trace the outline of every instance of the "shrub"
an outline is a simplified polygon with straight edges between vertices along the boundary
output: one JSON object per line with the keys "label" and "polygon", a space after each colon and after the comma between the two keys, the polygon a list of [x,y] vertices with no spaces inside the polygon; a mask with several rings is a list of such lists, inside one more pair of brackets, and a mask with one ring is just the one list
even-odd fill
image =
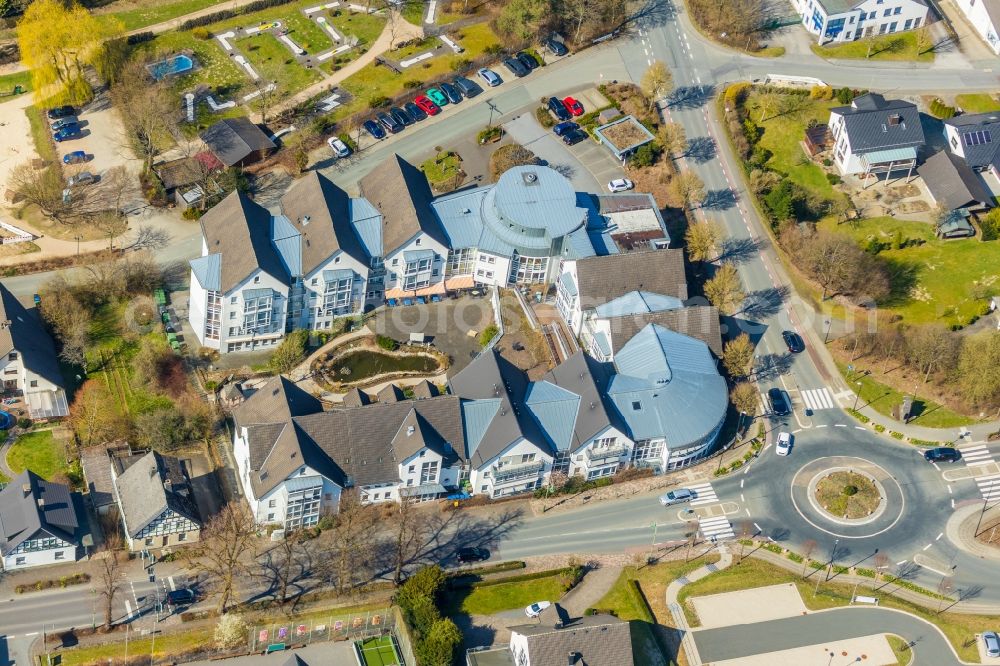
{"label": "shrub", "polygon": [[857,486],[850,484],[845,486],[842,490],[842,494],[846,496],[852,496],[857,494],[858,490]]}
{"label": "shrub", "polygon": [[656,163],[663,151],[657,142],[653,141],[642,146],[634,152],[630,159],[630,163],[637,167],[649,167]]}
{"label": "shrub", "polygon": [[216,625],[213,637],[217,646],[222,649],[232,649],[246,643],[248,634],[251,627],[247,621],[240,615],[235,613],[228,613],[220,617]]}
{"label": "shrub", "polygon": [[902,433],[894,431],[893,431],[889,433],[892,437],[898,440],[902,440],[904,436]]}
{"label": "shrub", "polygon": [[376,335],[376,344],[381,348],[387,351],[394,351],[398,348],[399,344],[396,340],[390,337],[382,335]]}
{"label": "shrub", "polygon": [[841,178],[838,174],[826,173],[826,178],[831,185],[836,185],[841,183]]}
{"label": "shrub", "polygon": [[876,432],[880,433],[884,433],[886,429],[884,425],[879,424],[875,424],[874,428]]}
{"label": "shrub", "polygon": [[782,546],[772,543],[767,543],[762,546],[764,549],[776,554],[781,554],[783,550]]}
{"label": "shrub", "polygon": [[993,241],[1000,238],[1000,209],[994,208],[987,214],[979,218],[979,223],[981,231],[981,240],[986,241]]}
{"label": "shrub", "polygon": [[502,129],[498,126],[484,128],[477,135],[477,140],[480,145],[499,137],[502,133]]}
{"label": "shrub", "polygon": [[424,81],[417,79],[410,79],[403,82],[403,87],[410,90],[422,88],[424,85]]}
{"label": "shrub", "polygon": [[305,329],[298,329],[288,334],[271,356],[269,363],[270,368],[279,374],[288,373],[293,369],[305,358],[306,344],[308,340],[309,331]]}
{"label": "shrub", "polygon": [[956,108],[946,105],[941,99],[936,99],[931,102],[929,110],[931,114],[940,119],[948,119],[953,117],[956,113]]}
{"label": "shrub", "polygon": [[486,347],[500,331],[496,324],[489,324],[479,334],[478,340],[481,347]]}
{"label": "shrub", "polygon": [[870,422],[869,418],[863,414],[853,409],[847,409],[846,411],[855,418],[861,422],[866,424]]}
{"label": "shrub", "polygon": [[366,102],[369,109],[375,109],[387,106],[391,103],[390,99],[384,95],[371,95]]}
{"label": "shrub", "polygon": [[454,72],[461,73],[471,65],[471,61],[467,58],[457,58],[452,61],[451,68]]}
{"label": "shrub", "polygon": [[877,576],[875,570],[864,568],[859,567],[855,569],[855,574],[859,576],[870,578],[874,578]]}
{"label": "shrub", "polygon": [[203,212],[198,208],[194,206],[189,207],[184,209],[182,213],[182,218],[188,220],[198,220],[202,216]]}
{"label": "shrub", "polygon": [[207,27],[199,26],[194,28],[191,32],[193,37],[200,40],[206,40],[211,39],[213,35]]}
{"label": "shrub", "polygon": [[497,43],[487,45],[484,50],[484,54],[491,56],[497,56],[503,53],[504,50],[504,46],[498,43]]}
{"label": "shrub", "polygon": [[729,86],[725,92],[725,102],[728,107],[734,109],[743,105],[751,89],[751,83],[747,82],[740,82]]}
{"label": "shrub", "polygon": [[535,116],[539,123],[545,128],[550,128],[555,125],[555,121],[552,115],[546,106],[540,106],[535,109]]}
{"label": "shrub", "polygon": [[801,563],[804,561],[804,557],[796,553],[789,551],[787,554],[788,559],[792,561],[797,563]]}
{"label": "shrub", "polygon": [[32,428],[33,422],[30,418],[26,417],[22,417],[17,420],[17,424],[19,428],[26,430]]}

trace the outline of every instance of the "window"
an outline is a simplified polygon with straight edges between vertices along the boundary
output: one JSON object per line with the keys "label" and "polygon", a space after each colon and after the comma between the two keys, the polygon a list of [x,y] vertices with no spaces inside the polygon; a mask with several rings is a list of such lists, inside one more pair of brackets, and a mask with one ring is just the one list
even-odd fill
{"label": "window", "polygon": [[179,533],[178,534],[178,541],[186,541],[186,532],[181,532]]}
{"label": "window", "polygon": [[267,295],[254,298],[247,299],[244,304],[243,323],[242,329],[243,333],[264,332],[270,327],[272,320],[272,315],[273,299],[271,295]]}
{"label": "window", "polygon": [[276,506],[276,499],[271,499],[270,501],[269,499],[268,507],[271,508],[275,508]]}
{"label": "window", "polygon": [[31,380],[30,383],[30,387],[32,388],[36,388],[38,387],[38,383],[37,380]]}
{"label": "window", "polygon": [[151,538],[146,538],[145,540],[145,544],[146,546],[150,546],[153,545],[153,539]]}
{"label": "window", "polygon": [[520,284],[536,284],[545,282],[548,271],[548,257],[526,257],[514,255],[511,262],[510,281]]}
{"label": "window", "polygon": [[408,473],[412,474],[413,473],[415,472],[415,465],[410,465],[408,468]]}
{"label": "window", "polygon": [[26,562],[26,558],[24,557],[16,557],[16,559],[15,564],[19,566],[20,565],[24,565]]}
{"label": "window", "polygon": [[229,319],[231,320],[235,319],[236,314],[235,311],[230,311],[229,314]]}
{"label": "window", "polygon": [[642,409],[641,402],[639,401],[633,401],[632,403],[632,407],[633,411],[639,411]]}
{"label": "window", "polygon": [[398,264],[398,258],[394,258],[391,263],[392,266],[397,266]]}
{"label": "window", "polygon": [[897,31],[898,22],[893,21],[890,25],[889,30],[890,33],[893,33]]}
{"label": "window", "polygon": [[877,12],[873,11],[868,14],[868,19],[873,19],[876,17],[876,13]]}
{"label": "window", "polygon": [[883,23],[882,25],[881,23],[879,30],[879,34],[885,34],[888,28],[888,24]]}
{"label": "window", "polygon": [[18,356],[18,352],[10,352],[8,355],[8,359],[9,361],[13,361],[17,360]]}
{"label": "window", "polygon": [[907,19],[907,20],[904,25],[904,30],[909,30],[911,27],[912,23],[912,19]]}
{"label": "window", "polygon": [[885,9],[883,12],[883,17],[887,17],[891,15],[892,11],[891,9]]}
{"label": "window", "polygon": [[325,284],[324,293],[323,304],[321,308],[316,314],[316,316],[330,316],[349,313],[352,308],[353,274],[349,277],[331,280]]}
{"label": "window", "polygon": [[488,256],[487,261],[488,264],[495,264],[496,260],[496,257],[492,256]]}
{"label": "window", "polygon": [[446,275],[452,275],[467,274],[472,272],[474,263],[475,251],[469,247],[464,249],[451,250],[448,255],[445,270]]}
{"label": "window", "polygon": [[259,284],[260,282],[260,276],[258,275],[256,276],[254,276],[253,283],[255,284]]}
{"label": "window", "polygon": [[485,484],[481,486],[481,488],[480,492],[484,492],[483,493],[487,492],[488,489],[488,485],[485,485]]}
{"label": "window", "polygon": [[420,483],[422,484],[437,483],[439,461],[422,462],[421,469]]}
{"label": "window", "polygon": [[318,285],[318,278],[312,278],[309,285],[314,286]]}
{"label": "window", "polygon": [[955,137],[953,135],[950,139],[950,142],[953,149],[957,147],[958,143]]}
{"label": "window", "polygon": [[374,493],[373,496],[373,500],[377,500],[380,499],[381,494],[379,493]]}
{"label": "window", "polygon": [[914,20],[913,27],[915,29],[919,27],[923,18],[919,17]]}
{"label": "window", "polygon": [[54,559],[57,560],[63,560],[65,557],[65,551],[56,551],[54,554]]}
{"label": "window", "polygon": [[274,520],[275,514],[273,513],[268,513],[267,516],[266,520],[269,522],[270,522]]}
{"label": "window", "polygon": [[893,15],[897,15],[901,14],[901,7],[895,7],[893,11]]}
{"label": "window", "polygon": [[232,296],[230,300],[230,304],[236,304],[237,302],[237,298],[236,296]]}
{"label": "window", "polygon": [[419,238],[417,238],[414,244],[417,246],[421,245],[421,239]]}

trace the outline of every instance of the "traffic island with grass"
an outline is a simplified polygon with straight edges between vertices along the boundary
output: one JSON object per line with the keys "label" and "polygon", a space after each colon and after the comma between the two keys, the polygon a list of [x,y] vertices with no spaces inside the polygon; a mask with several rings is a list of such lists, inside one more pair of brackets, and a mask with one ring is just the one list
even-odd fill
{"label": "traffic island with grass", "polygon": [[833,517],[849,520],[856,520],[866,518],[876,511],[883,499],[878,482],[869,476],[852,471],[835,471],[819,479],[816,483],[813,491],[820,507]]}

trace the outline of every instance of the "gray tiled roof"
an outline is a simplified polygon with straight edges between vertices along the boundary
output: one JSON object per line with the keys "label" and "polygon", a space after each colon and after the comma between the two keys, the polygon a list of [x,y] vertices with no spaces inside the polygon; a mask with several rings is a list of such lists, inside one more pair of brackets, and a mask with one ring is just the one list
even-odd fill
{"label": "gray tiled roof", "polygon": [[721,358],[723,346],[721,336],[719,311],[713,306],[700,305],[684,307],[680,309],[609,318],[612,347],[616,350],[623,346],[648,324],[657,324],[675,332],[700,340],[708,345],[717,358]]}
{"label": "gray tiled roof", "polygon": [[[633,666],[634,662],[629,623],[609,615],[599,614],[571,620],[559,624],[547,622],[512,626],[509,631],[527,638],[528,657],[532,666],[563,666],[568,663],[589,666]],[[573,662],[568,662],[568,656],[574,653],[578,656]]]}
{"label": "gray tiled roof", "polygon": [[[62,484],[47,481],[27,469],[11,481],[0,493],[0,553],[5,555],[40,532],[45,533],[75,545],[78,522],[69,487]],[[24,492],[26,485],[29,490]]]}
{"label": "gray tiled roof", "polygon": [[310,273],[340,250],[364,264],[368,264],[368,258],[356,236],[350,221],[350,199],[346,193],[317,171],[312,171],[293,183],[281,200],[281,208],[301,237],[302,269],[303,274]]}
{"label": "gray tiled roof", "polygon": [[405,397],[402,390],[394,384],[390,383],[381,389],[376,395],[378,402],[383,403],[390,403],[402,401]]}
{"label": "gray tiled roof", "polygon": [[917,170],[938,204],[948,210],[985,205],[993,205],[993,197],[976,173],[958,157],[947,151],[942,150],[928,158]]}
{"label": "gray tiled roof", "polygon": [[636,252],[584,258],[576,263],[580,301],[584,309],[592,308],[636,290],[652,292],[685,300],[687,296],[687,285],[682,249],[666,249],[653,251]]}
{"label": "gray tiled roof", "polygon": [[153,451],[143,456],[134,456],[124,459],[116,459],[123,469],[117,477],[115,483],[122,513],[130,536],[135,538],[154,520],[168,509],[200,525],[201,520],[194,498],[190,480],[179,459]]}
{"label": "gray tiled roof", "polygon": [[845,130],[848,136],[852,152],[857,155],[894,148],[921,147],[925,141],[919,113],[915,105],[904,100],[887,100],[877,93],[870,93],[854,99],[850,106],[836,107],[831,109],[831,113],[840,115],[844,118]]}
{"label": "gray tiled roof", "polygon": [[370,396],[356,387],[347,391],[342,402],[344,407],[358,407],[370,404],[371,402]]}
{"label": "gray tiled roof", "polygon": [[272,243],[271,230],[271,215],[269,211],[253,201],[242,192],[235,191],[206,213],[200,220],[204,241],[209,255],[220,254],[219,291],[224,293],[230,291],[258,269],[284,282],[289,278],[284,264]]}
{"label": "gray tiled roof", "polygon": [[383,216],[382,244],[383,256],[397,249],[422,230],[436,240],[444,244],[445,240],[430,205],[433,196],[425,174],[396,154],[383,161],[361,179],[359,185],[361,193]]}
{"label": "gray tiled roof", "polygon": [[260,128],[244,117],[221,120],[212,125],[201,134],[201,138],[221,162],[227,166],[232,166],[239,163],[254,151],[271,151],[277,147],[272,140],[267,137]]}
{"label": "gray tiled roof", "polygon": [[604,397],[609,379],[608,369],[587,356],[584,352],[580,351],[558,365],[545,376],[544,380],[579,396],[579,407],[571,422],[573,435],[570,451],[574,451],[610,425],[617,425],[617,419],[612,422],[613,408],[609,410],[605,404]]}
{"label": "gray tiled roof", "polygon": [[58,386],[62,386],[63,382],[53,342],[42,322],[35,308],[29,309],[24,307],[4,285],[0,282],[0,321],[10,322],[9,326],[0,327],[0,356],[5,356],[15,350],[20,353],[23,366],[31,372]]}
{"label": "gray tiled roof", "polygon": [[[1000,163],[1000,113],[992,112],[977,114],[964,114],[943,121],[945,125],[950,125],[956,128],[959,135],[959,140],[964,142],[964,135],[971,132],[981,131],[989,133],[991,141],[962,146],[965,161],[968,166],[977,169]],[[996,0],[999,5],[1000,0]]]}
{"label": "gray tiled roof", "polygon": [[422,399],[439,396],[438,387],[427,380],[425,378],[413,386],[413,394],[415,399]]}

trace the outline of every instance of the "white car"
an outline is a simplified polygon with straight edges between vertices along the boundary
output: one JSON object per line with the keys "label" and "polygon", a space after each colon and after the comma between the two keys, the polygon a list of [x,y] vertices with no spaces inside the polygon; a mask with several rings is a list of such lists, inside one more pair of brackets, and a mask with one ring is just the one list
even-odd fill
{"label": "white car", "polygon": [[786,432],[780,432],[777,439],[775,451],[778,456],[785,456],[789,455],[792,445],[792,435]]}
{"label": "white car", "polygon": [[525,608],[525,612],[528,617],[537,617],[546,609],[552,605],[547,601],[540,601],[532,604]]}
{"label": "white car", "polygon": [[335,136],[328,138],[327,143],[337,157],[340,158],[347,157],[351,152],[347,145],[342,140]]}
{"label": "white car", "polygon": [[609,192],[613,193],[625,191],[632,189],[634,187],[634,183],[628,179],[622,178],[610,181],[607,185]]}

